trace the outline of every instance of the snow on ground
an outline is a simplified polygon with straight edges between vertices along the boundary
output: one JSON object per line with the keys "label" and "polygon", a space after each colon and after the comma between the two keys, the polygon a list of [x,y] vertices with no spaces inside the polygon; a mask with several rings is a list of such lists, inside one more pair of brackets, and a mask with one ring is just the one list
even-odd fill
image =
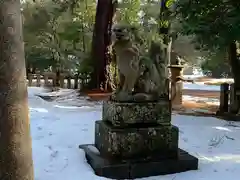
{"label": "snow on ground", "polygon": [[[232,82],[233,80],[233,78],[212,78],[208,77],[210,78],[206,81],[209,82],[207,81],[212,82]],[[206,77],[206,78],[209,76],[206,76],[200,73],[200,74],[185,75],[182,76],[186,79],[193,80],[197,80],[195,79]]]}
{"label": "snow on ground", "polygon": [[207,80],[203,83],[210,84],[219,83],[217,84],[225,83],[232,83],[235,81],[231,78],[224,78],[216,79],[218,78],[213,78],[209,80]]}
{"label": "snow on ground", "polygon": [[[96,176],[86,161],[83,151],[77,147],[81,144],[89,144],[94,142],[94,121],[101,119],[101,103],[88,102],[85,98],[78,99],[77,93],[67,93],[65,97],[49,102],[43,100],[34,94],[47,93],[41,88],[29,88],[29,105],[31,121],[31,128],[33,148],[33,156],[35,172],[35,180],[77,180],[81,179],[86,180],[102,180],[107,179]],[[208,117],[198,117],[178,115],[172,115],[172,123],[178,126],[180,131],[179,144],[180,148],[186,150],[199,158],[199,170],[163,176],[144,178],[141,180],[223,180],[228,179],[235,180],[239,179],[240,173],[240,123],[232,123]]]}
{"label": "snow on ground", "polygon": [[[202,83],[197,84],[195,83],[190,83],[184,82],[183,85],[183,89],[195,90],[199,90],[214,91],[220,91],[220,86],[214,85],[206,85]],[[185,95],[183,95],[183,101],[192,101],[198,103],[205,103],[209,105],[218,105],[220,104],[219,99],[206,97],[200,97]]]}
{"label": "snow on ground", "polygon": [[197,75],[183,75],[184,78],[190,80],[194,80],[198,78],[203,77],[203,75],[201,74]]}
{"label": "snow on ground", "polygon": [[185,95],[183,95],[183,101],[192,101],[198,103],[205,103],[209,105],[218,105],[220,104],[219,99],[214,98],[200,97]]}
{"label": "snow on ground", "polygon": [[186,89],[197,90],[201,90],[216,91],[220,91],[220,86],[216,85],[206,85],[202,82],[194,83],[189,83],[185,82],[184,84],[183,82],[183,88]]}
{"label": "snow on ground", "polygon": [[33,145],[33,156],[35,171],[35,179],[38,180],[53,180],[51,179],[61,180],[94,179],[95,177],[90,169],[85,162],[84,154],[78,149],[78,145],[85,143],[92,143],[94,134],[94,121],[100,118],[101,114],[101,106],[90,103],[83,103],[87,100],[83,100],[82,105],[74,106],[70,101],[74,101],[72,96],[69,103],[65,100],[62,102],[55,101],[49,102],[43,100],[39,97],[33,94],[40,94],[42,89],[34,88],[29,88],[29,102],[31,122],[31,129]]}

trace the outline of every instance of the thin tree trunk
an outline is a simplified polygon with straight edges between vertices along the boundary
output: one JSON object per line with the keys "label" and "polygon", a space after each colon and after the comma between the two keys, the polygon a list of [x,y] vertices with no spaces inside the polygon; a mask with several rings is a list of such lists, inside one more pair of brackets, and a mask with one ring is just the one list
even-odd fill
{"label": "thin tree trunk", "polygon": [[100,89],[101,84],[106,82],[106,72],[107,58],[106,51],[107,47],[106,34],[108,31],[109,17],[109,12],[112,2],[112,0],[98,0],[96,13],[95,20],[94,30],[93,34],[92,51],[92,57],[93,69],[94,69],[91,75],[90,88],[95,89]]}
{"label": "thin tree trunk", "polygon": [[22,24],[20,19],[21,15],[20,8],[20,0],[2,0],[0,3],[0,66],[0,102],[1,106],[0,111],[0,179],[5,180],[34,180],[33,171],[32,153],[28,110],[28,101],[26,77],[26,72],[24,54],[24,46],[22,38]]}
{"label": "thin tree trunk", "polygon": [[59,52],[56,54],[58,54],[57,59],[58,57],[56,67],[56,73],[55,82],[56,80],[55,85],[56,87],[60,87],[60,77],[61,69],[60,58],[61,56]]}
{"label": "thin tree trunk", "polygon": [[236,87],[239,91],[240,89],[240,70],[239,72],[240,66],[240,62],[237,57],[237,47],[235,42],[232,42],[229,46],[228,52],[229,58],[228,56],[229,60],[229,63],[231,68],[231,72],[234,79],[235,85],[236,83]]}
{"label": "thin tree trunk", "polygon": [[[115,1],[111,3],[110,4],[108,15],[108,23],[106,25],[105,29],[107,29],[104,36],[105,38],[105,47],[106,45],[105,52],[105,70],[106,82],[104,90],[107,91],[112,91],[111,84],[111,82],[110,77],[107,76],[106,67],[108,65],[111,63],[113,57],[111,56],[109,51],[108,50],[109,45],[110,47],[111,42],[112,30],[113,18],[115,14],[118,3],[119,2]],[[107,79],[108,77],[108,81]]]}
{"label": "thin tree trunk", "polygon": [[[239,72],[240,67],[240,63],[237,57],[237,49],[236,42],[232,42],[229,46],[228,49],[229,63],[231,68],[231,72],[234,79],[234,92],[240,92],[240,70]],[[240,108],[240,96],[235,94],[236,102],[235,101],[234,106],[231,110],[232,113],[238,113]]]}

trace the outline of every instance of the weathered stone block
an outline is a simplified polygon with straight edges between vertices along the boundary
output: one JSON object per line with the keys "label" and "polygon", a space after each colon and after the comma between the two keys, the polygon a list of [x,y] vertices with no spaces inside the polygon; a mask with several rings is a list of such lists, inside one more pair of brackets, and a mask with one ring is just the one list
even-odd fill
{"label": "weathered stone block", "polygon": [[173,157],[177,155],[178,143],[178,128],[172,125],[168,126],[163,126],[159,125],[155,127],[142,127],[126,128],[120,129],[122,128],[116,128],[107,122],[101,121],[97,121],[95,125],[95,145],[99,150],[101,154],[106,157],[110,157],[118,159],[129,159],[145,157],[146,159],[151,158],[155,156],[164,158],[168,158]]}
{"label": "weathered stone block", "polygon": [[170,101],[168,100],[161,100],[163,101],[156,102],[134,103],[122,103],[112,101],[108,101],[104,102],[103,107],[103,121],[108,121],[115,126],[122,127],[133,124],[145,123],[146,124],[169,124],[170,126],[171,116],[171,108]]}
{"label": "weathered stone block", "polygon": [[94,146],[95,145],[80,145],[79,147],[84,150],[87,161],[93,169],[96,175],[113,179],[133,179],[167,174],[178,173],[191,170],[198,170],[198,159],[195,157],[180,149],[178,149],[178,154],[177,158],[171,159],[162,159],[142,160],[134,161],[130,160],[124,161],[126,162],[120,161],[113,161],[105,157],[101,156]]}

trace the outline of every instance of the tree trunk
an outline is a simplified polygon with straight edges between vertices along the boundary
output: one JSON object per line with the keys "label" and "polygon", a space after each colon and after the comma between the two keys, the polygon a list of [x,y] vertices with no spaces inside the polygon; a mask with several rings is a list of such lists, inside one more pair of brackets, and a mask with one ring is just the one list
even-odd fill
{"label": "tree trunk", "polygon": [[[113,51],[113,56],[111,56],[110,51],[109,53],[108,48],[111,44],[112,28],[113,22],[113,18],[115,14],[117,5],[118,3],[119,2],[115,1],[110,4],[108,15],[108,23],[106,27],[107,31],[105,33],[105,41],[106,46],[105,51],[106,65],[109,65],[113,59],[115,55]],[[105,77],[109,79],[106,80],[105,89],[103,90],[110,92],[113,90],[111,85],[111,81],[109,76],[106,71],[106,66],[105,69]]]}
{"label": "tree trunk", "polygon": [[231,108],[231,112],[236,114],[237,113],[239,112],[240,106],[240,96],[235,93],[240,92],[240,70],[239,72],[240,67],[240,63],[237,57],[237,49],[236,42],[233,42],[229,45],[228,50],[228,55],[229,63],[231,68],[231,72],[234,79],[234,91],[235,101],[234,106],[235,107]]}
{"label": "tree trunk", "polygon": [[0,102],[1,106],[0,110],[0,179],[13,180],[34,180],[33,171],[32,153],[28,110],[28,99],[26,77],[26,72],[24,54],[24,47],[22,35],[22,28],[20,6],[20,0],[5,0],[0,3],[0,56]]}
{"label": "tree trunk", "polygon": [[228,56],[229,60],[229,63],[231,68],[231,72],[234,79],[235,85],[236,83],[236,87],[239,91],[240,89],[240,70],[239,72],[240,66],[240,62],[237,57],[237,50],[236,43],[234,42],[229,45],[228,53],[229,57]]}
{"label": "tree trunk", "polygon": [[90,88],[93,89],[100,89],[101,84],[106,82],[106,67],[108,59],[106,54],[108,45],[108,37],[106,36],[109,36],[108,30],[109,24],[109,15],[111,15],[112,14],[108,12],[111,10],[112,0],[98,0],[96,13],[94,30],[93,34],[92,49],[92,61],[93,69],[94,69],[91,75]]}

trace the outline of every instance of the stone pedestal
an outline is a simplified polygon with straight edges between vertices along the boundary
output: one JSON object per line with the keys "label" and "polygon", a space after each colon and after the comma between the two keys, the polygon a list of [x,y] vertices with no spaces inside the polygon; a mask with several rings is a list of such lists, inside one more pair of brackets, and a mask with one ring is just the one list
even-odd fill
{"label": "stone pedestal", "polygon": [[60,73],[60,87],[63,88],[64,88],[65,82],[64,83],[65,77],[68,75],[65,73]]}
{"label": "stone pedestal", "polygon": [[41,86],[41,75],[39,70],[37,70],[36,73],[36,86],[39,87]]}
{"label": "stone pedestal", "polygon": [[71,81],[71,76],[68,76],[67,79],[67,88],[70,89],[72,88]]}
{"label": "stone pedestal", "polygon": [[[56,83],[56,73],[54,72],[45,72],[43,73],[44,77],[44,80],[45,86],[49,86],[50,84],[48,80],[50,79],[48,78],[52,79],[52,85],[53,87]],[[60,80],[59,78],[60,83],[60,87],[63,88],[64,88],[64,78],[66,77],[66,73],[60,73]]]}
{"label": "stone pedestal", "polygon": [[184,66],[182,65],[171,65],[169,66],[171,73],[171,96],[172,106],[175,107],[180,107],[182,104],[182,97],[183,87],[183,83],[181,79],[181,78],[183,75],[183,70]]}
{"label": "stone pedestal", "polygon": [[110,122],[113,126],[118,127],[124,127],[132,125],[147,124],[153,124],[170,125],[171,117],[171,105],[168,100],[163,100],[165,101],[142,103],[124,103],[109,101],[104,102],[103,105],[103,111],[102,116],[104,121]]}
{"label": "stone pedestal", "polygon": [[179,131],[177,127],[171,125],[171,102],[167,99],[163,99],[156,102],[134,103],[124,103],[109,101],[104,102],[103,107],[103,120],[96,121],[95,126],[95,143],[92,145],[80,145],[80,148],[84,150],[86,155],[87,160],[97,175],[109,178],[118,179],[129,179],[145,177],[165,174],[181,172],[189,170],[196,170],[198,167],[198,159],[190,155],[186,152],[178,148],[178,139]]}
{"label": "stone pedestal", "polygon": [[95,144],[96,148],[100,151],[103,156],[113,159],[132,159],[142,157],[146,159],[157,158],[161,156],[162,158],[177,157],[178,147],[178,128],[174,126],[161,126],[161,125],[149,127],[142,127],[122,128],[118,128],[112,127],[109,123],[102,121],[97,121],[95,127]]}
{"label": "stone pedestal", "polygon": [[49,86],[50,85],[49,78],[51,78],[55,75],[54,74],[53,72],[45,72],[43,73],[44,79],[44,84],[45,86]]}
{"label": "stone pedestal", "polygon": [[32,86],[33,74],[32,73],[28,73],[28,86]]}

